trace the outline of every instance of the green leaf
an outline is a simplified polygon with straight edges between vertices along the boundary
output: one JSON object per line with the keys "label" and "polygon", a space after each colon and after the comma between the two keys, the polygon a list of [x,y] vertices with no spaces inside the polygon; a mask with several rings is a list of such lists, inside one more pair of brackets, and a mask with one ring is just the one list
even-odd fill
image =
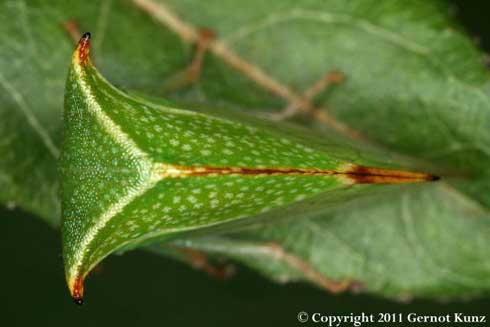
{"label": "green leaf", "polygon": [[[135,2],[157,4],[150,12],[163,26],[182,33],[163,13],[171,13],[192,26],[207,26],[214,30],[227,47],[292,90],[306,90],[329,71],[338,70],[346,75],[347,81],[333,92],[323,92],[314,103],[338,121],[361,133],[365,139],[399,153],[430,162],[456,175],[467,177],[450,183],[455,187],[488,207],[490,202],[487,196],[490,172],[490,134],[486,132],[490,121],[490,75],[485,64],[484,54],[475,47],[472,40],[463,34],[449,17],[447,5],[441,1],[389,1],[363,0],[346,2],[341,0],[304,2],[274,1],[261,8],[259,0],[248,2],[247,10],[233,11],[234,1],[165,1],[141,0]],[[210,49],[215,54],[204,67],[204,78],[198,87],[200,98],[205,103],[225,102],[231,106],[240,106],[244,109],[277,110],[283,106],[267,93],[240,93],[241,99],[233,90],[256,90],[231,69],[226,57],[218,50]],[[334,127],[311,119],[306,123],[313,128],[323,130]],[[294,121],[305,124],[304,118],[295,117]]]}
{"label": "green leaf", "polygon": [[158,90],[163,76],[172,74],[176,68],[185,65],[187,58],[176,36],[154,24],[148,16],[123,1],[92,1],[85,3],[78,1],[0,1],[0,17],[3,21],[0,36],[0,102],[0,149],[3,155],[0,161],[0,202],[12,207],[16,206],[36,214],[53,226],[59,226],[60,216],[58,181],[56,165],[61,141],[63,98],[66,73],[75,42],[70,37],[63,26],[70,21],[79,22],[81,28],[97,31],[99,36],[95,46],[104,60],[102,64],[116,82],[132,89]]}
{"label": "green leaf", "polygon": [[[362,134],[366,141],[372,140],[396,152],[427,161],[442,170],[467,177],[459,180],[445,178],[444,192],[438,189],[425,190],[433,200],[410,205],[407,210],[429,224],[435,219],[441,219],[446,225],[440,229],[441,237],[460,227],[459,221],[465,221],[476,212],[488,213],[488,134],[485,129],[488,124],[488,71],[483,62],[483,55],[450,19],[444,2],[375,0],[331,1],[269,1],[265,7],[260,0],[238,4],[234,1],[179,1],[157,1],[157,9],[161,6],[187,24],[211,28],[228,48],[296,94],[300,94],[331,69],[341,70],[348,77],[345,83],[315,99],[315,106],[329,108],[329,114]],[[190,61],[193,51],[192,42],[179,40],[179,30],[156,14],[162,10],[142,10],[136,1],[3,1],[0,5],[3,32],[0,36],[0,133],[2,156],[0,160],[0,201],[38,214],[53,225],[59,225],[56,170],[51,145],[60,146],[63,87],[73,43],[61,26],[69,19],[74,19],[81,30],[91,30],[97,34],[94,46],[98,65],[106,76],[117,85],[157,95],[162,93],[162,86]],[[187,90],[166,95],[177,101],[200,102],[209,107],[233,107],[249,112],[277,111],[288,104],[288,99],[267,90],[230,66],[219,53],[212,49],[211,54],[206,56],[200,81]],[[420,262],[414,259],[398,270],[399,283],[390,282],[393,287],[380,287],[361,273],[375,270],[377,258],[387,266],[395,261],[382,254],[369,258],[359,273],[329,271],[330,262],[342,262],[340,256],[312,265],[328,277],[354,276],[368,289],[382,294],[411,293],[422,295],[440,284],[441,295],[475,294],[477,286],[463,284],[446,293],[442,287],[454,285],[454,281],[428,271],[418,290],[410,290],[417,282],[405,283],[418,268]],[[391,198],[381,197],[376,200],[380,207],[393,207],[393,211],[379,209],[380,221],[368,226],[363,222],[364,206],[353,207],[344,213],[337,210],[338,217],[357,217],[352,228],[361,235],[371,227],[382,231],[387,221],[399,222],[399,203]],[[456,251],[454,256],[447,255],[442,263],[451,266],[465,261],[469,273],[480,262],[487,262],[481,254],[468,264],[462,252]],[[329,135],[328,127],[307,116],[299,115],[291,121]],[[283,248],[310,263],[312,258],[289,243]],[[454,244],[466,244],[467,240],[456,242],[448,237],[438,250],[447,254]],[[310,246],[311,253],[326,251],[316,242],[303,242],[303,250]],[[404,239],[403,227],[390,234],[393,245]],[[481,293],[488,291],[488,273],[475,274],[482,283]],[[278,244],[288,242],[288,232],[273,237]],[[480,218],[482,226],[472,232],[486,231],[487,216]],[[304,228],[291,220],[289,229]],[[355,235],[344,240],[354,243],[361,236]],[[455,211],[454,220],[441,212]],[[253,232],[246,234],[247,241],[254,242]],[[273,276],[279,278],[286,273],[278,270]],[[465,204],[478,201],[470,211]],[[255,241],[264,242],[260,230]],[[365,247],[376,247],[376,238]],[[457,201],[444,200],[451,193]],[[317,219],[329,221],[328,213]],[[256,258],[250,255],[247,262],[254,263]],[[405,197],[405,191],[392,196]],[[479,244],[487,244],[487,236]]]}
{"label": "green leaf", "polygon": [[[298,215],[289,217],[294,220],[258,225],[248,231],[211,237],[197,237],[173,241],[174,246],[204,251],[210,254],[233,258],[260,271],[265,275],[280,282],[303,280],[328,289],[328,279],[352,281],[354,288],[391,297],[403,298],[420,297],[444,298],[487,293],[490,286],[488,270],[490,264],[488,255],[490,226],[488,212],[475,203],[441,184],[407,189],[402,193],[383,194],[375,198],[370,197],[329,212],[314,212],[304,215],[298,220]],[[152,245],[151,249],[157,252],[166,251],[167,245]]]}
{"label": "green leaf", "polygon": [[[423,190],[423,201],[411,192],[382,198],[368,209],[377,220],[368,225],[363,219],[367,208],[361,205],[336,212],[339,218],[330,223],[328,213],[318,215],[312,224],[320,226],[315,234],[303,224],[290,222],[281,229],[271,225],[265,238],[262,230],[226,238],[226,253],[241,253],[240,259],[253,267],[261,269],[265,267],[255,255],[242,253],[242,239],[262,250],[264,241],[275,241],[283,246],[283,250],[298,257],[325,276],[358,280],[367,290],[388,295],[450,296],[488,292],[488,261],[485,251],[475,250],[474,254],[467,249],[488,249],[489,200],[488,195],[489,160],[487,145],[490,141],[486,132],[490,117],[489,76],[482,53],[454,25],[443,2],[345,1],[312,2],[292,4],[286,1],[269,2],[266,9],[253,2],[249,11],[234,12],[226,5],[200,4],[193,1],[159,1],[160,5],[150,12],[166,27],[179,32],[162,13],[169,12],[194,26],[212,26],[227,46],[293,90],[305,90],[332,69],[341,70],[347,77],[346,83],[316,99],[316,106],[329,108],[328,112],[367,138],[394,151],[428,161],[460,178],[445,178],[446,187]],[[246,80],[235,75],[223,56],[215,50],[205,67],[199,93],[204,102],[226,101],[230,105],[273,110],[281,107],[267,93],[239,101],[231,88],[251,89]],[[356,244],[373,230],[378,234],[358,251],[366,255],[361,267],[349,269],[342,265],[346,252],[324,247],[313,235],[327,234],[348,217],[356,217],[348,226],[358,226],[341,238],[345,244]],[[411,260],[403,260],[403,242],[407,237],[401,217],[403,212],[405,217],[423,219],[427,230],[440,232],[439,242],[434,242],[434,234],[421,233],[408,247],[415,248],[419,242],[427,245]],[[282,264],[278,270],[268,269],[268,275],[281,280],[292,274]],[[440,260],[420,273],[421,263],[432,260],[429,251],[433,245]],[[324,124],[300,117],[293,120],[315,129],[326,130]],[[381,279],[378,261],[387,269],[396,269],[396,274],[387,273]],[[294,268],[292,276],[304,279],[305,273]],[[315,260],[319,253],[334,253],[327,259]],[[302,242],[294,242],[294,235],[303,235]],[[389,244],[396,255],[382,250]],[[457,238],[451,236],[453,232],[461,232]],[[463,249],[457,246],[461,243],[469,245]],[[264,262],[270,262],[271,256],[265,256]],[[209,246],[197,241],[205,250]]]}
{"label": "green leaf", "polygon": [[165,236],[215,225],[261,214],[322,194],[326,194],[321,204],[328,207],[328,197],[337,198],[340,191],[351,193],[350,186],[358,184],[408,183],[430,181],[435,177],[426,174],[366,167],[363,158],[351,163],[337,154],[336,147],[330,152],[313,148],[282,135],[238,122],[196,112],[156,104],[120,91],[108,83],[96,70],[89,57],[90,34],[86,33],[81,39],[74,53],[66,84],[63,146],[60,161],[63,217],[62,226],[64,260],[68,285],[75,300],[82,301],[84,278],[96,264],[115,250],[136,245]]}

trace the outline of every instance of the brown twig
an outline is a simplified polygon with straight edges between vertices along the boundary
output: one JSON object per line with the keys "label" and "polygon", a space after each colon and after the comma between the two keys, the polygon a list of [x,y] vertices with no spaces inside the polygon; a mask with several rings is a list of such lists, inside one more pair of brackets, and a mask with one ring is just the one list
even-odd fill
{"label": "brown twig", "polygon": [[164,86],[164,90],[167,92],[176,90],[182,88],[199,80],[203,63],[204,58],[207,51],[210,43],[215,37],[214,32],[208,29],[203,28],[199,30],[199,37],[196,43],[196,50],[193,58],[189,66],[182,71],[178,72],[172,80]]}
{"label": "brown twig", "polygon": [[336,294],[350,289],[356,292],[360,291],[360,284],[347,279],[339,281],[334,281],[327,278],[308,263],[300,258],[292,254],[285,251],[284,247],[277,243],[274,242],[270,243],[263,244],[268,250],[265,252],[278,261],[283,261],[291,267],[301,271],[309,280],[330,292]]}
{"label": "brown twig", "polygon": [[235,266],[227,263],[222,265],[216,265],[209,262],[208,258],[204,252],[189,248],[178,247],[177,251],[190,261],[190,263],[193,268],[204,271],[209,275],[219,279],[226,279],[232,276],[235,272]]}
{"label": "brown twig", "polygon": [[205,245],[197,248],[193,245],[179,245],[175,247],[188,258],[190,258],[193,266],[200,268],[208,265],[206,256],[201,249],[204,249],[205,252],[229,255],[235,254],[239,256],[247,255],[252,256],[268,257],[272,260],[286,264],[289,267],[300,272],[310,281],[320,287],[334,294],[349,290],[356,293],[362,290],[360,283],[346,279],[339,281],[334,281],[326,277],[314,267],[310,264],[294,254],[289,252],[282,246],[276,242],[264,242],[252,243],[245,241],[235,241],[235,247],[241,249],[237,251],[230,250],[229,245],[225,245],[225,248],[216,247],[215,244],[211,247]]}
{"label": "brown twig", "polygon": [[62,22],[61,25],[63,28],[74,42],[77,43],[80,39],[82,34],[81,33],[78,24],[75,20],[71,19]]}
{"label": "brown twig", "polygon": [[[316,96],[322,92],[327,90],[331,85],[335,84],[339,84],[343,82],[345,78],[343,74],[336,71],[332,71],[325,75],[303,93],[304,99],[311,102]],[[290,102],[284,109],[278,113],[271,114],[271,119],[278,121],[283,120],[292,116],[298,113],[301,108],[300,103]],[[323,110],[327,110],[324,107]]]}
{"label": "brown twig", "polygon": [[[222,41],[217,38],[209,43],[208,50],[221,59],[230,66],[268,91],[284,99],[289,103],[297,103],[298,107],[311,115],[321,123],[351,138],[360,138],[359,133],[340,122],[320,108],[315,108],[311,102],[303,96],[295,92],[266,73],[263,70],[242,58],[232,50]],[[189,23],[182,20],[170,10],[167,6],[162,3],[158,3],[152,0],[133,0],[133,3],[139,8],[176,33],[185,42],[191,44],[196,44],[199,40],[199,30]]]}

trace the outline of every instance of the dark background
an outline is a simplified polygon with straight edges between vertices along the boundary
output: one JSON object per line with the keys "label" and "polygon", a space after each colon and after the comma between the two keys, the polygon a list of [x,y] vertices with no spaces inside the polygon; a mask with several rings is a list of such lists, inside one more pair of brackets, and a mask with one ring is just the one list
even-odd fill
{"label": "dark background", "polygon": [[[320,312],[327,314],[371,313],[386,312],[429,314],[462,312],[468,314],[490,314],[490,298],[471,299],[448,302],[436,302],[425,300],[415,300],[408,303],[396,302],[369,295],[343,295],[333,296],[306,284],[276,285],[242,266],[234,278],[226,281],[214,279],[201,272],[193,270],[182,264],[142,251],[135,251],[122,256],[110,256],[88,282],[87,300],[82,308],[72,303],[65,284],[61,254],[59,233],[37,219],[18,210],[12,211],[0,209],[0,229],[4,232],[0,242],[3,257],[0,272],[0,318],[3,326],[100,326],[104,325],[131,326],[178,326],[187,325],[219,326],[232,325],[241,326],[300,325],[295,318],[299,311]],[[454,13],[485,50],[490,53],[490,1],[471,1],[455,0],[449,2],[453,3]]]}

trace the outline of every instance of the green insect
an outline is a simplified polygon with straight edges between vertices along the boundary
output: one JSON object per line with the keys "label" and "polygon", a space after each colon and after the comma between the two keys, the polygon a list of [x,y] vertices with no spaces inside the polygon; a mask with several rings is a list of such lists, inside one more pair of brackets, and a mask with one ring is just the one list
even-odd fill
{"label": "green insect", "polygon": [[63,246],[67,282],[72,296],[77,303],[82,303],[84,280],[91,269],[105,257],[114,251],[193,230],[262,215],[274,210],[285,208],[323,193],[343,190],[357,184],[409,183],[435,180],[434,175],[369,167],[361,160],[352,161],[335,152],[305,144],[289,135],[198,112],[166,106],[121,92],[106,81],[92,64],[89,55],[91,34],[87,33],[80,40],[74,53],[66,84],[64,137],[60,166],[62,184]]}

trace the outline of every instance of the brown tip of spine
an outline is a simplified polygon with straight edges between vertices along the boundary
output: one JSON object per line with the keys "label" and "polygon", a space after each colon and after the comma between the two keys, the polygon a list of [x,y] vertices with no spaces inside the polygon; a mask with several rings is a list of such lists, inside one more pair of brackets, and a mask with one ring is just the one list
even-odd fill
{"label": "brown tip of spine", "polygon": [[75,304],[82,305],[83,303],[83,295],[84,287],[83,283],[84,283],[83,279],[79,277],[78,276],[73,285],[72,294],[72,298]]}
{"label": "brown tip of spine", "polygon": [[90,40],[91,36],[90,32],[85,32],[87,33],[83,34],[78,43],[76,51],[78,55],[78,59],[80,63],[80,64],[84,64],[87,60],[89,58],[90,46]]}
{"label": "brown tip of spine", "polygon": [[364,166],[352,165],[344,171],[347,177],[355,184],[382,184],[405,183],[425,182],[430,181],[436,181],[440,179],[440,177],[429,174],[407,171],[368,167]]}

